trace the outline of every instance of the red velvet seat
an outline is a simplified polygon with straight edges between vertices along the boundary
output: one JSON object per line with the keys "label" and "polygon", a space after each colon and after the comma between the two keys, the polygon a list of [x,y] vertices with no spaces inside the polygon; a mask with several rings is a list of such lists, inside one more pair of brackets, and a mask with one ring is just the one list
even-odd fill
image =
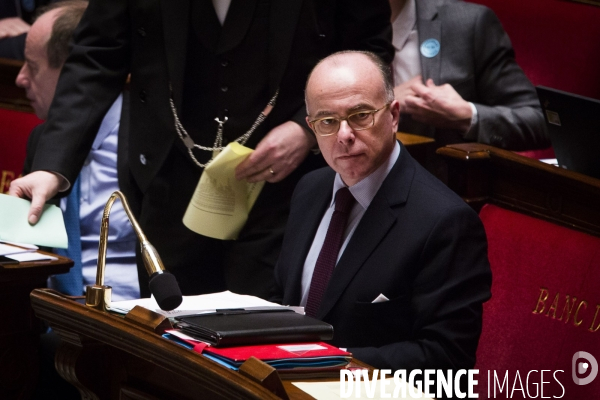
{"label": "red velvet seat", "polygon": [[[554,396],[566,399],[591,399],[600,397],[600,376],[586,386],[575,385],[571,375],[572,357],[577,351],[586,350],[600,360],[600,238],[487,203],[480,213],[489,240],[489,257],[493,274],[492,299],[484,305],[484,325],[477,356],[477,367],[480,371],[479,398],[488,398],[488,369],[491,378],[489,398],[524,398],[522,389],[526,390],[528,372],[534,370],[529,376],[529,393],[532,398],[536,389],[540,390],[541,370],[550,370],[544,373],[544,396]],[[508,370],[508,386],[500,393],[498,385],[494,396],[494,370],[502,383]],[[516,390],[512,392],[518,372],[522,382],[516,381]],[[556,373],[556,380],[552,373],[557,370],[565,371]]]}
{"label": "red velvet seat", "polygon": [[[510,38],[516,53],[516,60],[534,85],[542,85],[593,98],[600,99],[600,76],[598,69],[600,58],[600,7],[571,1],[559,0],[468,0],[491,8],[497,15]],[[548,149],[519,152],[518,154],[536,159],[555,158],[553,149]]]}
{"label": "red velvet seat", "polygon": [[592,98],[600,99],[600,75],[597,70],[600,62],[600,7],[579,2],[560,0],[469,0],[489,7],[496,13],[509,36],[515,50],[517,61],[534,85],[542,85]]}
{"label": "red velvet seat", "polygon": [[34,127],[42,122],[34,114],[0,108],[0,193],[7,192],[11,181],[15,179],[21,174],[25,157],[27,140],[31,131]]}
{"label": "red velvet seat", "polygon": [[[436,152],[444,160],[448,169],[448,185],[479,213],[487,233],[489,245],[489,257],[492,270],[492,298],[484,305],[483,328],[477,355],[479,398],[560,398],[570,400],[600,398],[600,374],[588,385],[577,385],[572,378],[573,355],[581,351],[589,352],[600,363],[600,180],[517,155],[512,152],[477,143],[447,145]],[[501,394],[497,384],[494,396],[494,370],[504,388]],[[544,394],[539,391],[543,369]],[[492,379],[488,396],[488,370]],[[585,379],[589,371],[576,375]]]}

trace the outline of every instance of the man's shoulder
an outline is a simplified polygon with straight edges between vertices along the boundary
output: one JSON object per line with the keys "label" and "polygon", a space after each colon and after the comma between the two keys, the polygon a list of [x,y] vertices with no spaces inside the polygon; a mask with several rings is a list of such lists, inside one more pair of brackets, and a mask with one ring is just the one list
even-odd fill
{"label": "man's shoulder", "polygon": [[327,166],[312,171],[304,175],[300,180],[297,186],[297,190],[309,190],[320,187],[326,185],[332,185],[335,175],[335,171]]}
{"label": "man's shoulder", "polygon": [[[440,13],[447,17],[454,17],[452,20],[460,24],[464,24],[464,19],[475,21],[483,15],[495,15],[493,11],[488,7],[484,5],[463,1],[444,1],[439,8]],[[461,17],[462,21],[453,19],[456,17]]]}
{"label": "man's shoulder", "polygon": [[414,203],[428,207],[439,212],[450,209],[472,209],[464,200],[445,184],[419,164],[416,168],[411,190],[412,199]]}

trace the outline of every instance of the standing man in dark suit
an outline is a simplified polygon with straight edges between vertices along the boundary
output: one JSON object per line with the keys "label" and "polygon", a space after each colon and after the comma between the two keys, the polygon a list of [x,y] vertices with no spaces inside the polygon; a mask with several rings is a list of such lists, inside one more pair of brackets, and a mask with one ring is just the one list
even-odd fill
{"label": "standing man in dark suit", "polygon": [[[159,251],[166,267],[177,277],[183,293],[188,295],[229,289],[238,292],[266,296],[273,284],[272,269],[278,256],[292,192],[298,179],[317,162],[309,152],[315,145],[314,136],[304,124],[303,89],[306,76],[319,59],[339,49],[367,49],[376,52],[391,62],[392,56],[389,4],[385,1],[248,0],[214,1],[166,0],[141,1],[93,0],[76,33],[74,46],[61,76],[54,103],[33,165],[34,173],[12,183],[10,194],[32,198],[31,222],[36,223],[43,202],[71,184],[80,169],[103,114],[122,89],[127,75],[131,73],[131,113],[128,178],[132,189],[126,193],[148,238]],[[235,242],[218,241],[197,235],[183,226],[182,218],[202,171],[201,165],[209,161],[217,137],[222,137],[223,146],[238,139],[256,151],[236,170],[238,179],[267,182],[252,210],[244,228]],[[146,274],[141,266],[140,273],[142,295],[148,295]],[[259,115],[276,103],[265,121],[252,128]],[[175,125],[177,118],[183,123],[178,132]],[[211,149],[200,151],[194,144]]]}
{"label": "standing man in dark suit", "polygon": [[510,150],[521,150],[545,148],[550,146],[543,115],[534,87],[515,61],[515,55],[509,38],[495,14],[485,6],[454,0],[390,0],[394,33],[393,42],[396,52],[393,64],[394,71],[396,99],[400,102],[400,131],[434,137],[439,146],[454,143],[474,141]]}
{"label": "standing man in dark suit", "polygon": [[[333,345],[347,348],[358,359],[380,369],[460,369],[473,367],[481,327],[482,305],[490,296],[491,274],[487,257],[487,244],[484,229],[476,213],[449,189],[418,164],[395,138],[399,115],[399,102],[395,100],[389,68],[373,54],[360,52],[343,52],[328,57],[318,64],[310,75],[306,88],[307,120],[316,134],[319,146],[329,166],[306,175],[299,183],[292,199],[292,207],[281,253],[276,268],[277,293],[274,298],[284,304],[306,306],[307,313],[334,325]],[[348,217],[336,250],[331,248],[334,221],[344,211]],[[349,211],[337,210],[341,194],[349,191],[355,201]]]}

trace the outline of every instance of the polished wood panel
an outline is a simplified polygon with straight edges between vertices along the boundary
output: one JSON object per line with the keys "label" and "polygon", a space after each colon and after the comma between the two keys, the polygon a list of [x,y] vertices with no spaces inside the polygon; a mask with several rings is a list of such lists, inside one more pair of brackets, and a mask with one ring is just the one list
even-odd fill
{"label": "polished wood panel", "polygon": [[38,358],[37,351],[41,326],[39,320],[35,317],[30,304],[29,294],[35,288],[45,287],[49,275],[68,272],[73,263],[70,259],[60,256],[58,260],[21,263],[13,265],[0,266],[0,331],[0,399],[28,399],[34,391],[38,373]]}
{"label": "polished wood panel", "polygon": [[600,180],[578,173],[561,168],[490,146],[475,143],[451,145],[438,149],[436,154],[445,160],[448,170],[447,185],[478,211],[486,203],[491,203],[600,237]]}
{"label": "polished wood panel", "polygon": [[407,149],[411,156],[421,164],[429,169],[435,156],[435,141],[433,138],[417,135],[401,132],[397,132],[396,137]]}
{"label": "polished wood panel", "polygon": [[[57,370],[68,381],[75,385],[86,399],[271,399],[280,398],[259,383],[260,377],[254,379],[226,368],[153,332],[129,321],[117,315],[92,309],[50,289],[36,289],[31,294],[31,302],[37,316],[47,321],[54,330],[62,337],[63,343],[57,352],[56,359]],[[283,381],[284,387],[291,399],[309,399],[313,398],[292,385],[291,381]]]}

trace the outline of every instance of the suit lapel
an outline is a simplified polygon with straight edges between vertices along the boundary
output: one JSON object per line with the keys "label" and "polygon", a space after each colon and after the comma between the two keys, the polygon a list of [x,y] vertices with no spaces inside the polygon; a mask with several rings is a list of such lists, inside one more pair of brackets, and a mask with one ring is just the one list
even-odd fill
{"label": "suit lapel", "polygon": [[256,0],[232,0],[230,7],[227,14],[217,49],[217,54],[221,54],[230,50],[239,44],[243,39],[254,17],[254,13],[256,9]]}
{"label": "suit lapel", "polygon": [[303,0],[287,0],[283,1],[272,1],[270,6],[269,33],[269,63],[270,67],[269,86],[269,92],[274,93],[279,86],[288,62],[293,40],[297,25]]}
{"label": "suit lapel", "polygon": [[420,51],[420,56],[422,75],[424,82],[431,77],[436,85],[440,85],[441,63],[442,53],[444,49],[441,38],[441,29],[442,31],[441,21],[438,17],[438,8],[443,4],[443,0],[416,0],[417,12],[417,28],[419,40],[419,51],[421,46],[426,40],[433,39],[437,40],[440,45],[440,50],[438,54],[431,58],[425,57]]}
{"label": "suit lapel", "polygon": [[211,1],[194,1],[191,5],[191,29],[195,32],[197,40],[207,49],[214,53],[216,53],[223,27],[222,28],[217,16],[215,10]]}
{"label": "suit lapel", "polygon": [[331,310],[349,284],[368,258],[383,240],[395,223],[399,223],[396,219],[396,214],[392,209],[405,203],[408,197],[414,173],[414,166],[410,161],[410,156],[405,148],[401,144],[401,154],[365,213],[346,248],[335,269],[316,316],[319,319],[323,319]]}
{"label": "suit lapel", "polygon": [[302,219],[299,224],[293,227],[296,232],[296,242],[292,254],[289,258],[293,263],[289,269],[289,274],[292,278],[288,280],[284,304],[299,304],[301,299],[301,283],[303,270],[305,261],[326,208],[330,204],[333,186],[333,180],[335,173],[331,170],[331,174],[323,183],[306,194],[304,203],[311,206],[305,208]]}
{"label": "suit lapel", "polygon": [[174,102],[177,108],[180,109],[181,105],[183,89],[183,83],[186,61],[188,32],[190,13],[190,4],[189,0],[161,0],[160,2],[163,24],[164,40],[168,69],[168,79],[172,86]]}

